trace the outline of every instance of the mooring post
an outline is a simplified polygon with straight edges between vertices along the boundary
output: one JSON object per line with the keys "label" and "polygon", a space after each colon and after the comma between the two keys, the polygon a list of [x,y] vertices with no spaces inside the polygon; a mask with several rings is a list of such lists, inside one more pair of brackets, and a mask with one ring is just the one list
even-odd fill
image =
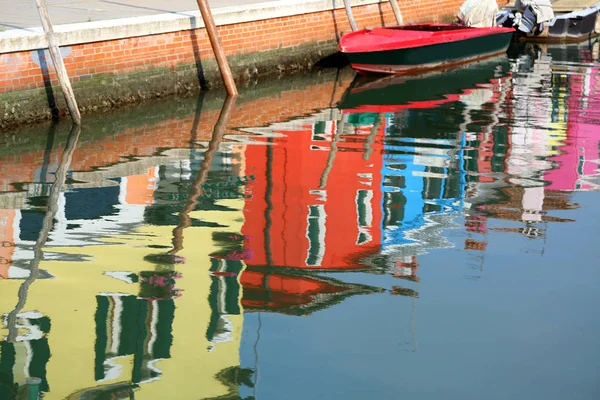
{"label": "mooring post", "polygon": [[222,77],[226,87],[227,93],[231,96],[237,96],[238,92],[228,62],[221,44],[215,24],[207,0],[197,0],[198,5],[209,37],[214,54],[221,72]]}
{"label": "mooring post", "polygon": [[48,12],[45,0],[36,0],[37,5],[43,29],[44,29],[48,43],[48,49],[56,71],[58,79],[68,107],[72,119],[75,124],[80,125],[81,123],[81,116],[77,104],[62,57],[60,53],[58,42],[55,36],[50,18]]}
{"label": "mooring post", "polygon": [[351,27],[352,31],[356,31],[357,30],[357,26],[353,16],[352,10],[350,2],[352,0],[343,0],[348,19]]}
{"label": "mooring post", "polygon": [[396,20],[398,25],[403,25],[403,19],[397,0],[389,0]]}
{"label": "mooring post", "polygon": [[27,400],[39,400],[40,398],[40,385],[42,381],[40,378],[34,377],[28,377],[30,378],[26,378],[27,390]]}

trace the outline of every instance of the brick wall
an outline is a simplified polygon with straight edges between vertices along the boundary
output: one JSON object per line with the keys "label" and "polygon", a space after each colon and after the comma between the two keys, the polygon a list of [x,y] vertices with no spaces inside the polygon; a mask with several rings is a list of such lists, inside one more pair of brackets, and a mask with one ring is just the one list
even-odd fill
{"label": "brick wall", "polygon": [[[178,118],[170,117],[158,122],[124,129],[101,139],[88,141],[82,136],[73,157],[70,170],[79,172],[83,172],[124,162],[123,156],[138,157],[152,156],[167,148],[188,148],[192,132],[195,128],[197,140],[207,142],[211,139],[212,131],[218,119],[221,109],[202,109],[198,116],[194,113]],[[239,100],[228,122],[228,134],[233,135],[240,134],[239,127],[260,127],[271,123],[284,122],[299,116],[309,114],[317,110],[334,106],[339,101],[352,80],[352,75],[341,76],[337,82],[332,74],[331,79],[302,88],[280,92],[277,97],[261,97],[247,101]],[[64,149],[57,145],[47,155],[43,142],[38,149],[0,156],[0,193],[14,190],[14,183],[35,182],[37,174],[41,171],[45,159],[51,160],[52,165],[49,169],[50,174],[59,162]],[[94,126],[94,130],[103,130],[103,126]],[[111,119],[118,120],[118,114]]]}
{"label": "brick wall", "polygon": [[[162,68],[174,69],[181,65],[195,64],[214,57],[204,28],[194,30],[75,45],[63,48],[63,56],[69,75],[74,82],[84,81],[96,76],[111,75]],[[287,51],[302,45],[325,43],[336,40],[340,33],[350,30],[344,9],[251,22],[228,25],[218,27],[227,56],[233,56],[279,49]],[[0,54],[0,93],[44,87],[45,81],[57,86],[56,76],[47,51],[34,50],[22,52]],[[405,23],[436,22],[455,14],[463,0],[399,0]],[[361,6],[352,8],[358,27],[393,25],[395,21],[389,3]]]}

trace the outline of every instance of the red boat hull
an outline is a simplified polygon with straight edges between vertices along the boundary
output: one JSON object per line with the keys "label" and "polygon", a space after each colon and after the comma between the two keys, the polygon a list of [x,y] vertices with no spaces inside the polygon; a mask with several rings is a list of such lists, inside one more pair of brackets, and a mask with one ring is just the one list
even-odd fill
{"label": "red boat hull", "polygon": [[393,28],[380,28],[373,30],[365,30],[351,33],[343,37],[340,43],[339,50],[345,53],[354,69],[362,73],[399,74],[408,74],[448,67],[478,60],[500,54],[506,51],[510,43],[514,30],[510,28],[495,27],[491,28],[469,28],[452,25],[417,25]]}

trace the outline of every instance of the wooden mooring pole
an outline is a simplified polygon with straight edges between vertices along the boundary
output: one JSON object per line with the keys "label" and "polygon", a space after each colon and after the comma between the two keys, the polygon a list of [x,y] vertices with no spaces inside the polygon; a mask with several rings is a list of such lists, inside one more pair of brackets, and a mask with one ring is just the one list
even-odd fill
{"label": "wooden mooring pole", "polygon": [[61,55],[58,42],[54,33],[51,21],[48,12],[45,0],[36,0],[37,5],[43,29],[44,29],[48,43],[49,52],[54,65],[61,88],[67,104],[68,109],[74,123],[77,125],[81,125],[81,117],[65,66]]}
{"label": "wooden mooring pole", "polygon": [[350,2],[352,0],[343,0],[346,12],[352,31],[357,31],[357,26],[353,16],[352,9]]}
{"label": "wooden mooring pole", "polygon": [[227,93],[231,96],[237,96],[238,93],[232,73],[220,41],[216,27],[207,0],[197,0],[198,5],[213,49],[214,54],[221,72],[222,77],[226,87]]}
{"label": "wooden mooring pole", "polygon": [[397,0],[389,0],[396,20],[398,25],[403,25],[403,19]]}

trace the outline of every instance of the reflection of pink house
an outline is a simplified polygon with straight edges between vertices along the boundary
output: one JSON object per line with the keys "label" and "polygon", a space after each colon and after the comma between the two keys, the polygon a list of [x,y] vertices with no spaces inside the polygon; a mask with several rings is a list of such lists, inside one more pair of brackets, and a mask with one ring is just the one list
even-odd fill
{"label": "reflection of pink house", "polygon": [[587,190],[595,188],[592,184],[585,182],[582,178],[598,174],[599,170],[598,160],[600,156],[599,151],[600,127],[600,69],[592,68],[579,75],[572,75],[570,83],[570,96],[568,102],[569,109],[567,139],[564,146],[559,147],[560,154],[550,159],[559,165],[545,174],[545,179],[551,183],[546,190]]}

